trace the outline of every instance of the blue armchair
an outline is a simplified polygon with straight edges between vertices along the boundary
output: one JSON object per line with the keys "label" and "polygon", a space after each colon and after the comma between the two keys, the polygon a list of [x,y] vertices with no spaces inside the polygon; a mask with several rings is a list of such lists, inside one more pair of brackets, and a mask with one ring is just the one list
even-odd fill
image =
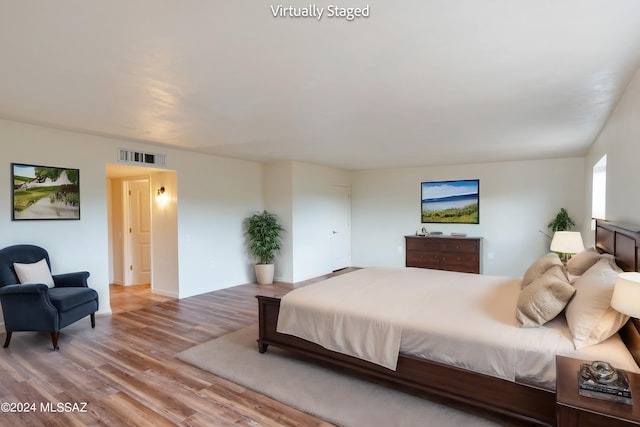
{"label": "blue armchair", "polygon": [[18,331],[46,331],[50,332],[54,350],[58,350],[59,330],[85,317],[90,315],[92,329],[95,327],[95,313],[99,307],[98,294],[95,290],[88,287],[87,282],[90,272],[80,272],[56,275],[52,275],[54,287],[50,288],[45,284],[38,283],[26,284],[20,284],[17,274],[14,267],[13,263],[28,264],[35,263],[45,259],[50,272],[51,266],[49,256],[46,250],[40,247],[32,245],[14,245],[0,250],[0,299],[4,318],[6,333],[4,348],[8,347],[11,339],[12,333]]}

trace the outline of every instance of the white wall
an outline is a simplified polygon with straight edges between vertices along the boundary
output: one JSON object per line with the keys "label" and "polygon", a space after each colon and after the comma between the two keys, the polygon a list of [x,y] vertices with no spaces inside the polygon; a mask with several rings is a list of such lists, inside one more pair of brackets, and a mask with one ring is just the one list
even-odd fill
{"label": "white wall", "polygon": [[300,162],[283,161],[266,164],[264,179],[265,208],[277,214],[285,230],[282,250],[275,263],[276,273],[275,280],[291,283],[299,282],[331,272],[331,185],[348,186],[350,177],[347,171]]}
{"label": "white wall", "polygon": [[171,156],[172,160],[171,168],[177,171],[178,189],[177,193],[178,211],[179,297],[181,298],[254,281],[251,264],[248,258],[242,222],[244,218],[263,208],[262,165],[257,163],[182,152]]}
{"label": "white wall", "polygon": [[[582,219],[584,204],[584,160],[580,158],[424,167],[379,170],[357,171],[352,173],[352,231],[353,265],[362,267],[375,266],[399,267],[405,264],[404,236],[414,233],[424,225],[428,231],[460,232],[483,237],[483,273],[520,277],[532,260],[548,251],[550,242],[539,230],[548,233],[547,225],[561,207],[565,207],[576,221]],[[480,179],[480,225],[420,224],[420,182],[427,181],[470,179]]]}
{"label": "white wall", "polygon": [[[177,174],[173,171],[166,172],[154,172],[150,174],[150,188],[152,196],[151,222],[152,232],[152,255],[153,267],[152,286],[153,292],[172,297],[178,297],[180,293],[179,264],[178,263],[179,257],[177,244],[178,240],[178,221]],[[166,201],[159,202],[153,198],[160,186],[165,188]]]}
{"label": "white wall", "polygon": [[[4,168],[7,178],[7,185],[0,185],[0,247],[26,242],[44,246],[50,253],[54,273],[88,269],[92,273],[88,283],[100,293],[100,313],[109,313],[109,250],[106,163],[116,163],[118,147],[167,154],[168,169],[176,170],[177,188],[172,184],[165,185],[169,194],[177,200],[178,246],[165,249],[163,256],[178,256],[179,297],[184,297],[253,281],[249,274],[245,243],[242,233],[242,219],[251,213],[262,208],[262,164],[223,158],[127,141],[0,120],[0,138],[2,145],[0,168]],[[11,189],[8,184],[11,162],[56,166],[80,169],[81,215],[80,221],[11,221]],[[169,275],[171,281],[177,276]]]}
{"label": "white wall", "polygon": [[333,185],[349,186],[350,175],[346,171],[294,161],[293,168],[293,198],[292,202],[293,220],[293,233],[292,240],[294,249],[293,254],[293,283],[329,273],[332,269],[331,238],[331,220],[332,198],[331,189]]}
{"label": "white wall", "polygon": [[606,220],[624,222],[640,226],[640,193],[637,189],[640,181],[640,168],[637,163],[640,158],[640,68],[633,77],[602,130],[594,145],[590,148],[585,160],[585,181],[587,185],[585,207],[585,220],[591,217],[591,192],[592,170],[596,162],[606,153],[607,156]]}
{"label": "white wall", "polygon": [[284,230],[282,237],[282,247],[274,263],[275,267],[274,280],[290,283],[293,283],[293,243],[292,239],[293,233],[293,210],[292,202],[293,172],[292,163],[288,161],[274,162],[265,165],[263,177],[264,181],[264,203],[265,209],[277,215],[278,219]]}
{"label": "white wall", "polygon": [[107,217],[109,233],[108,236],[108,253],[112,255],[109,258],[109,283],[121,285],[124,284],[123,267],[123,258],[121,254],[123,222],[121,213],[122,209],[122,181],[117,178],[107,180],[107,206],[108,212]]}
{"label": "white wall", "polygon": [[[5,247],[13,244],[28,243],[42,246],[48,250],[54,274],[83,270],[90,271],[89,284],[98,291],[100,302],[100,313],[110,313],[108,282],[108,261],[107,222],[105,158],[114,159],[115,153],[106,146],[85,143],[89,136],[0,120],[0,139],[2,143],[2,159],[0,166],[7,178],[6,185],[0,185],[0,246]],[[11,210],[12,190],[9,185],[10,167],[12,162],[80,169],[80,220],[58,221],[11,221]]]}

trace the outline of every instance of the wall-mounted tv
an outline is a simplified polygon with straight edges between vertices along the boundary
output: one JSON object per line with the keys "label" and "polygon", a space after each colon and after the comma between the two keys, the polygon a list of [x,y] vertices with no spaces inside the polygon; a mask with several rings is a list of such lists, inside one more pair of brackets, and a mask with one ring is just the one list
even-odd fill
{"label": "wall-mounted tv", "polygon": [[421,223],[446,223],[469,224],[479,224],[479,179],[471,180],[440,181],[424,182],[421,183]]}

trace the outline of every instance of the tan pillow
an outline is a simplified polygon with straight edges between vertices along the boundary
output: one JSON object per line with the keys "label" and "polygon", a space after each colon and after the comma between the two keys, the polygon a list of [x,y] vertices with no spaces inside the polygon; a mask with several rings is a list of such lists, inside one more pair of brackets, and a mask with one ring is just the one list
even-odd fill
{"label": "tan pillow", "polygon": [[534,280],[520,292],[517,303],[516,317],[519,327],[538,327],[551,320],[561,313],[575,292],[575,288],[569,282],[561,266],[556,265],[547,270],[544,274]]}
{"label": "tan pillow", "polygon": [[615,271],[619,273],[624,271],[617,265],[614,255],[606,253],[602,253],[604,254],[600,254],[600,259],[598,260],[607,260],[609,264]]}
{"label": "tan pillow", "polygon": [[571,332],[576,349],[602,342],[618,331],[628,321],[628,316],[622,314],[613,309],[610,304],[616,279],[621,270],[616,266],[611,257],[603,257],[575,281],[576,294],[566,307],[565,314],[568,325]]}
{"label": "tan pillow", "polygon": [[594,248],[588,248],[570,258],[567,264],[567,269],[569,274],[576,275],[581,275],[583,274],[600,259],[601,254],[597,252]]}
{"label": "tan pillow", "polygon": [[533,264],[531,264],[524,274],[521,285],[522,290],[537,278],[541,276],[548,270],[555,265],[560,265],[564,271],[564,267],[558,255],[554,252],[550,252],[536,260]]}

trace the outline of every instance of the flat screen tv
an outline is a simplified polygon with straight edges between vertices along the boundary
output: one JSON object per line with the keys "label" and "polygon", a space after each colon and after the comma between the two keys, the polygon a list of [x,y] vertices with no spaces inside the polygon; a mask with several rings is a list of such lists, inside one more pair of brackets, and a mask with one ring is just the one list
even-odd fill
{"label": "flat screen tv", "polygon": [[421,223],[446,223],[469,224],[479,224],[479,179],[472,180],[438,181],[421,182]]}

